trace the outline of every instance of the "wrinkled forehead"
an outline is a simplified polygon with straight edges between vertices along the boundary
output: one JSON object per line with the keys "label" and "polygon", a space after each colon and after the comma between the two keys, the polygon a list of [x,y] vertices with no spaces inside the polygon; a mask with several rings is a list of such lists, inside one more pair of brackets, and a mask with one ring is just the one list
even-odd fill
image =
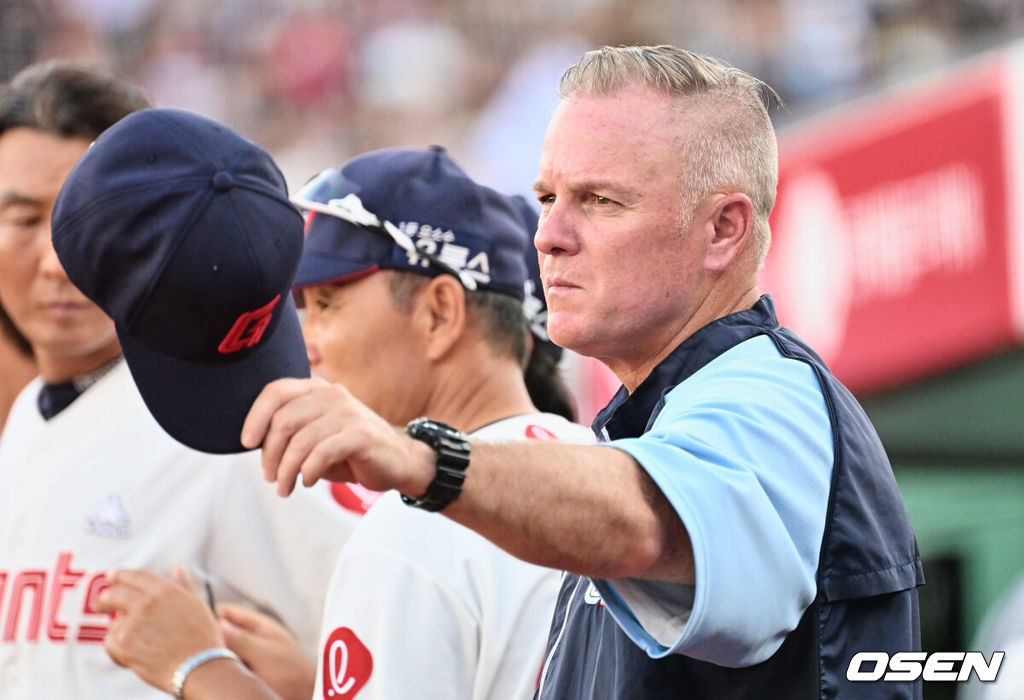
{"label": "wrinkled forehead", "polygon": [[681,168],[681,134],[686,138],[685,128],[673,98],[647,90],[631,89],[612,95],[592,95],[574,96],[562,101],[556,109],[549,124],[542,147],[538,178],[538,185],[547,185],[550,180],[566,177],[599,181],[614,181],[659,173],[665,175],[678,173]]}

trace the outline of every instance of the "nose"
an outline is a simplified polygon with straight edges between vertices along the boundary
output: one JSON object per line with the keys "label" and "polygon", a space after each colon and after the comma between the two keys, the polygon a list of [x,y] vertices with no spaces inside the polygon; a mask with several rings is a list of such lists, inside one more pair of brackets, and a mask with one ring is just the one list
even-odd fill
{"label": "nose", "polygon": [[579,245],[571,213],[568,207],[563,207],[557,201],[541,214],[534,242],[535,246],[540,253],[546,255],[572,255],[578,253]]}
{"label": "nose", "polygon": [[311,367],[315,367],[322,360],[320,352],[317,346],[315,331],[307,313],[302,324],[302,331],[306,347],[307,357]]}
{"label": "nose", "polygon": [[317,366],[321,360],[321,356],[318,349],[315,344],[307,340],[306,345],[307,358],[308,358],[311,368]]}
{"label": "nose", "polygon": [[40,252],[39,267],[40,273],[46,277],[63,279],[67,279],[66,273],[56,253],[50,237],[50,232],[48,228],[46,230],[40,231],[38,235]]}

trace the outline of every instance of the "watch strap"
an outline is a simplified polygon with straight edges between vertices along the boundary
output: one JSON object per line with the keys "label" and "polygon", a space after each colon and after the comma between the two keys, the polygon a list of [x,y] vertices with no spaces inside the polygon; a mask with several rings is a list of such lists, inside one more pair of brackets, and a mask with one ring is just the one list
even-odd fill
{"label": "watch strap", "polygon": [[401,494],[402,501],[407,505],[432,512],[440,511],[451,503],[460,495],[469,463],[470,445],[466,435],[446,424],[420,417],[412,421],[406,426],[405,431],[410,437],[426,443],[433,449],[436,455],[436,474],[424,495],[416,498]]}

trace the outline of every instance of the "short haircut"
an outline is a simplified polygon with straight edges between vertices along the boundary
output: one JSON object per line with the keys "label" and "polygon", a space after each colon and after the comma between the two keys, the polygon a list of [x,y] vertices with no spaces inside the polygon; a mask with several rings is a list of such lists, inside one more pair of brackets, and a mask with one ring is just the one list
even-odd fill
{"label": "short haircut", "polygon": [[[480,290],[471,291],[466,290],[466,306],[468,319],[480,328],[484,338],[491,346],[495,353],[513,358],[521,367],[527,362],[529,328],[524,314],[522,300],[499,292]],[[430,281],[433,277],[403,270],[391,270],[389,289],[393,300],[399,308],[407,311],[413,295]]]}
{"label": "short haircut", "polygon": [[[0,89],[0,135],[13,128],[23,127],[65,138],[81,137],[93,139],[127,114],[151,105],[140,89],[133,84],[85,64],[66,60],[52,60],[26,67]],[[16,346],[27,355],[32,354],[28,343],[0,306],[0,329],[13,340]]]}
{"label": "short haircut", "polygon": [[681,113],[687,115],[689,134],[680,134],[681,153],[688,179],[683,211],[689,214],[701,199],[717,189],[743,192],[752,200],[754,211],[755,262],[758,268],[762,266],[770,244],[771,237],[768,218],[775,201],[778,173],[776,137],[767,110],[769,97],[781,102],[776,92],[764,82],[720,60],[700,55],[670,45],[605,47],[587,52],[562,75],[558,90],[562,98],[613,95],[633,86],[640,86],[670,97],[680,97]]}
{"label": "short haircut", "polygon": [[[496,291],[466,291],[467,317],[479,328],[495,353],[512,358],[523,368],[524,382],[533,405],[540,411],[562,416],[569,420],[575,420],[575,403],[561,376],[556,358],[536,341],[531,342],[530,328],[524,313],[522,300]],[[430,281],[430,277],[413,272],[394,270],[388,285],[393,300],[400,309],[408,312],[412,296]]]}

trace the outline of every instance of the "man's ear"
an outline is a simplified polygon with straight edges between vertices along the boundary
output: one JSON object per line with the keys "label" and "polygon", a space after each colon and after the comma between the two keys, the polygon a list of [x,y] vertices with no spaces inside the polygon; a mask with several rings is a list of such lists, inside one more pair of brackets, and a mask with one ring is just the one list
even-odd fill
{"label": "man's ear", "polygon": [[719,195],[713,201],[709,219],[713,227],[713,234],[709,240],[705,255],[704,266],[707,271],[723,272],[734,262],[741,251],[751,243],[753,236],[754,215],[752,203],[748,195],[738,192]]}
{"label": "man's ear", "polygon": [[454,278],[446,273],[434,277],[415,294],[412,300],[413,312],[416,317],[415,321],[425,334],[426,344],[425,349],[428,359],[436,361],[448,354],[461,338],[466,329],[466,300],[464,287]]}

